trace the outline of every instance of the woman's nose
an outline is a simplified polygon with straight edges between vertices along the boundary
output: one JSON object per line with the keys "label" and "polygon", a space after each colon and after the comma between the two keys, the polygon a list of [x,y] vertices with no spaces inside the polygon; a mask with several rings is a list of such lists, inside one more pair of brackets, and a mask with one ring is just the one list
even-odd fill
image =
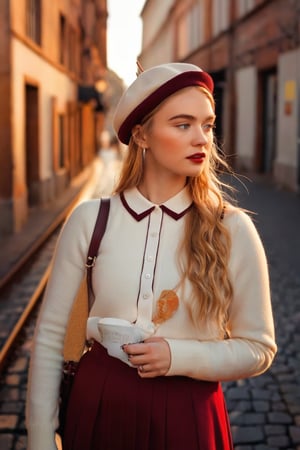
{"label": "woman's nose", "polygon": [[205,131],[201,125],[197,125],[194,130],[193,143],[195,145],[204,145],[208,143],[208,135]]}

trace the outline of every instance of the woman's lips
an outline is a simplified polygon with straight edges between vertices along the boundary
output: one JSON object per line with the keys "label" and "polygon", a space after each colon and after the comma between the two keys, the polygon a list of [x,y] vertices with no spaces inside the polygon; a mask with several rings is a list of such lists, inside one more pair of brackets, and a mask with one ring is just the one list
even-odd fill
{"label": "woman's lips", "polygon": [[202,163],[205,158],[205,153],[201,153],[203,152],[199,153],[196,153],[186,158],[188,159],[194,163],[198,164]]}

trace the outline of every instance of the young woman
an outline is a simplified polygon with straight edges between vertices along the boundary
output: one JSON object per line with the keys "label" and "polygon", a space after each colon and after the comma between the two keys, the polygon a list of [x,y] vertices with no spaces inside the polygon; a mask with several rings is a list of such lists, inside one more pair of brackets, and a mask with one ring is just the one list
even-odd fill
{"label": "young woman", "polygon": [[[108,223],[93,273],[95,299],[87,326],[87,334],[95,340],[92,349],[82,357],[71,396],[63,445],[64,450],[227,450],[232,449],[231,435],[220,382],[259,375],[269,368],[276,352],[266,259],[258,233],[248,215],[225,200],[216,171],[224,164],[215,147],[213,133],[215,115],[212,78],[195,65],[172,63],[154,67],[140,74],[123,95],[115,112],[114,127],[121,142],[128,145],[128,153],[115,194],[112,198]],[[64,228],[57,247],[54,263],[37,329],[31,364],[27,416],[29,450],[56,450],[54,437],[57,421],[57,403],[61,372],[63,339],[70,309],[81,279],[89,242],[100,202],[93,199],[80,205],[73,213]],[[109,337],[102,341],[98,328],[98,319],[112,318],[117,324],[122,319],[143,336],[137,341],[128,341],[113,354]]]}

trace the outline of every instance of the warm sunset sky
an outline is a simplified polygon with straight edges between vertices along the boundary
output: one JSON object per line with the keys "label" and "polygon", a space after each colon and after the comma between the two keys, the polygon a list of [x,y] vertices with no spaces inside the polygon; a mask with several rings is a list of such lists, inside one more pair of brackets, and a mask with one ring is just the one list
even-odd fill
{"label": "warm sunset sky", "polygon": [[146,0],[109,0],[107,1],[109,15],[107,25],[107,50],[108,64],[109,68],[113,70],[123,79],[126,84],[133,82],[136,77],[136,60],[141,48],[141,41],[142,23],[140,17],[140,13]]}

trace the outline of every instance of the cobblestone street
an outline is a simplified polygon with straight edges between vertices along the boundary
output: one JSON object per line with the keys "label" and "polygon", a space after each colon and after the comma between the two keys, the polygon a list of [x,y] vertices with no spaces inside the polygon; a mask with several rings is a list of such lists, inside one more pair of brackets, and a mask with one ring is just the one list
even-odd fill
{"label": "cobblestone street", "polygon": [[265,181],[258,178],[256,182],[249,182],[242,179],[249,192],[238,182],[234,182],[240,193],[238,197],[241,205],[245,208],[256,213],[254,220],[262,238],[269,262],[272,295],[278,352],[274,364],[266,374],[259,377],[225,385],[226,395],[236,450],[255,450],[300,449],[300,307],[300,241],[299,237],[300,215],[300,198],[296,194],[274,188]]}
{"label": "cobblestone street", "polygon": [[[235,446],[235,450],[300,450],[300,286],[300,241],[299,237],[300,213],[300,198],[296,194],[277,189],[262,179],[251,182],[243,180],[249,192],[239,183],[234,181],[240,192],[238,196],[241,206],[255,212],[254,219],[263,241],[269,262],[278,352],[274,364],[268,372],[256,378],[242,380],[236,383],[225,383],[224,388],[227,401]],[[28,361],[34,322],[30,322],[24,334],[23,344],[19,349],[1,383],[0,396],[0,450],[26,450],[26,434],[24,424],[25,397]]]}

